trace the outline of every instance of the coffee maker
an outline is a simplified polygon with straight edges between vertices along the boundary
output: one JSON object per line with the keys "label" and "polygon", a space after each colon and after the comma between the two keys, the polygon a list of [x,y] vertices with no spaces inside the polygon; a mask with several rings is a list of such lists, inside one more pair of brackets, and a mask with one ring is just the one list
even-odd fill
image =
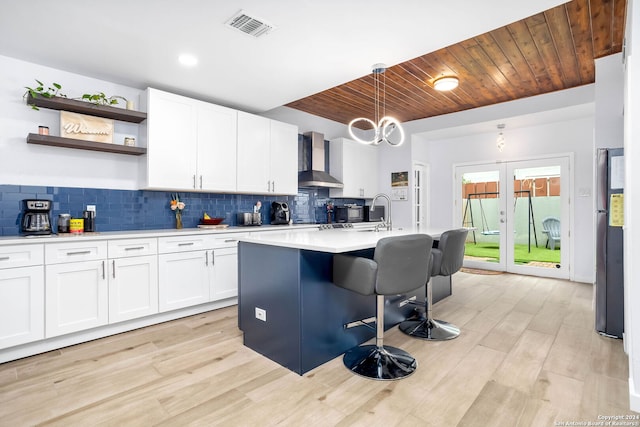
{"label": "coffee maker", "polygon": [[50,216],[52,202],[48,200],[37,200],[29,199],[27,200],[23,200],[23,217],[22,219],[21,230],[24,235],[49,235],[52,233]]}
{"label": "coffee maker", "polygon": [[271,225],[289,224],[290,218],[290,213],[289,208],[287,203],[283,202],[272,202],[271,209]]}

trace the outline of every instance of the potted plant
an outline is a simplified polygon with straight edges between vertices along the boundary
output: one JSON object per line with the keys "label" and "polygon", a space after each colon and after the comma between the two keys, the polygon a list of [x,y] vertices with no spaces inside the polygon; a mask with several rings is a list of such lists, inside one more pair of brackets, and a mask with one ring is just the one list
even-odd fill
{"label": "potted plant", "polygon": [[[35,79],[38,84],[35,88],[29,87],[25,87],[27,90],[22,97],[28,100],[29,96],[32,98],[41,97],[50,98],[58,96],[59,97],[67,97],[63,94],[60,91],[62,87],[60,84],[54,82],[50,86],[45,89],[45,85],[39,80]],[[27,103],[31,108],[35,110],[40,110],[37,106],[27,101]]]}
{"label": "potted plant", "polygon": [[83,94],[80,99],[93,103],[93,104],[105,106],[106,105],[114,105],[118,104],[118,99],[122,100],[126,103],[128,102],[126,98],[117,95],[108,97],[102,92],[98,92],[94,94]]}

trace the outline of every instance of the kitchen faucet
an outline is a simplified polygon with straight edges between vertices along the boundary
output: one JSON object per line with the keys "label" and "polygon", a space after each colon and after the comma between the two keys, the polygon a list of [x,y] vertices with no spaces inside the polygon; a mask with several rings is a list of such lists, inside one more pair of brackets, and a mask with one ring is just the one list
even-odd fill
{"label": "kitchen faucet", "polygon": [[[374,197],[372,201],[370,211],[373,211],[374,209],[375,204],[376,200],[380,197],[384,197],[387,201],[388,207],[387,220],[385,224],[388,231],[392,231],[391,210],[391,200],[389,196],[387,194],[383,193],[379,193],[374,196]],[[384,218],[383,221],[384,223]]]}

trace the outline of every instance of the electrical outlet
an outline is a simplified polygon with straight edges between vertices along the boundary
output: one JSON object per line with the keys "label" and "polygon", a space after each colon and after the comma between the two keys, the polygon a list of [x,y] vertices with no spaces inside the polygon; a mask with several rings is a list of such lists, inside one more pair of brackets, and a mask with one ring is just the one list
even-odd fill
{"label": "electrical outlet", "polygon": [[266,322],[267,320],[267,315],[266,310],[256,307],[255,308],[255,317],[260,320]]}
{"label": "electrical outlet", "polygon": [[96,210],[96,205],[87,205],[86,210],[89,211],[93,211],[95,214]]}

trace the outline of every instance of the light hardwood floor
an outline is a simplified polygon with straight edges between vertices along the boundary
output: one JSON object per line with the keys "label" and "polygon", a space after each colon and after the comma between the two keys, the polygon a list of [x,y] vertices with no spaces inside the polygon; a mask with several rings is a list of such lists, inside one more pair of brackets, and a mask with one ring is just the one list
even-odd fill
{"label": "light hardwood floor", "polygon": [[435,316],[461,326],[461,337],[447,342],[427,342],[407,337],[395,328],[385,334],[385,343],[408,350],[418,361],[417,373],[401,381],[375,382],[350,374],[339,357],[300,377],[242,345],[242,334],[237,328],[235,306],[122,334],[0,365],[0,426],[52,425],[67,426],[148,426],[152,425],[293,426],[551,426],[566,422],[597,422],[599,415],[635,414],[628,409],[627,360],[620,340],[605,338],[593,331],[592,285],[516,275],[481,275],[458,272],[454,277],[454,295],[434,306]]}

